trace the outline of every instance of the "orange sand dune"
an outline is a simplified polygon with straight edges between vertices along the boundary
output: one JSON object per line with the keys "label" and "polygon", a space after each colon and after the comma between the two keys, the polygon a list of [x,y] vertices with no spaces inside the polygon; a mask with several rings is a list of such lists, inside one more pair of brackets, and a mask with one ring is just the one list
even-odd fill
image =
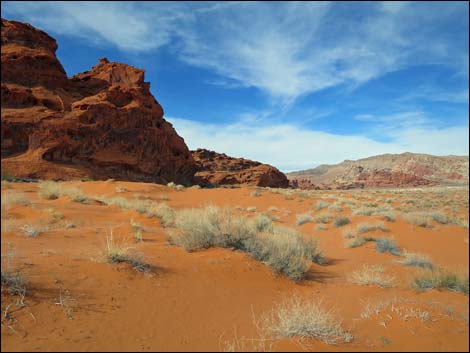
{"label": "orange sand dune", "polygon": [[[295,193],[290,197],[260,189],[261,196],[252,196],[253,188],[219,189],[187,189],[179,191],[160,185],[110,181],[61,183],[66,186],[77,186],[89,195],[147,198],[167,203],[171,208],[201,207],[211,204],[234,208],[236,213],[250,217],[275,207],[276,224],[295,228],[317,239],[326,259],[324,267],[313,263],[304,281],[296,283],[283,276],[273,274],[267,266],[238,251],[216,248],[189,253],[168,243],[167,229],[163,228],[157,218],[149,218],[134,211],[92,202],[85,204],[74,202],[66,196],[51,201],[38,196],[39,183],[2,183],[2,199],[9,193],[22,193],[31,201],[29,205],[14,204],[2,213],[2,272],[8,247],[15,250],[10,265],[24,273],[28,286],[24,307],[9,306],[8,319],[2,315],[2,351],[129,351],[214,351],[227,350],[235,341],[237,350],[259,348],[257,320],[278,303],[295,295],[308,299],[321,299],[325,309],[333,308],[334,314],[355,338],[351,343],[329,345],[313,339],[267,339],[263,349],[305,351],[468,351],[468,295],[449,291],[430,290],[418,293],[408,285],[418,269],[397,264],[395,255],[376,253],[372,241],[358,248],[345,248],[342,232],[364,222],[373,224],[382,220],[378,217],[356,216],[345,206],[342,211],[329,211],[334,215],[345,215],[351,219],[351,224],[338,228],[329,223],[324,230],[315,230],[316,222],[295,226],[296,215],[309,211],[314,216],[323,212],[313,210],[320,197],[332,195],[351,201],[365,195],[374,199],[373,191],[312,193],[307,198]],[[412,225],[398,216],[396,222],[385,222],[390,232],[371,232],[376,236],[392,236],[402,249],[427,254],[436,266],[468,274],[468,228],[455,225],[435,224],[431,229]],[[135,271],[130,266],[105,263],[101,257],[111,230],[115,239],[129,243],[133,251],[143,254],[146,262],[154,267],[150,275]],[[395,278],[395,287],[389,288],[353,284],[347,278],[363,264],[380,265]],[[45,232],[34,238],[27,238],[19,228],[28,223],[44,226]],[[144,226],[143,242],[134,242],[130,219]],[[2,310],[15,299],[2,291]],[[468,216],[468,198],[456,215]],[[427,312],[426,320],[421,320],[410,313]],[[469,190],[454,191],[464,200]],[[380,308],[365,315],[368,303],[370,308]],[[247,207],[256,207],[256,212],[246,212]],[[379,197],[394,197],[391,191]],[[117,192],[116,187],[126,188],[126,192]],[[60,215],[56,220],[50,208]],[[73,223],[75,228],[67,227],[66,223]]]}

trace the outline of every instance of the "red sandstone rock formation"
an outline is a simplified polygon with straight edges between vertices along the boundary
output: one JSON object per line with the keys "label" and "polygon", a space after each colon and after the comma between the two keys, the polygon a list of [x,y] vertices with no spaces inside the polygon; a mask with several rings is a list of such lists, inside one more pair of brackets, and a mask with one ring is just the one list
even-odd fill
{"label": "red sandstone rock formation", "polygon": [[246,185],[268,187],[275,187],[284,188],[288,187],[288,181],[285,175],[277,169],[269,165],[241,158],[236,158],[230,157],[225,154],[218,153],[204,149],[200,149],[191,152],[198,165],[198,170],[194,178],[194,183],[204,186],[233,185]]}
{"label": "red sandstone rock formation", "polygon": [[1,84],[1,141],[2,171],[20,177],[64,179],[87,177],[98,179],[112,178],[137,181],[190,183],[197,168],[196,164],[184,141],[163,117],[163,110],[150,92],[148,83],[144,81],[144,71],[131,66],[102,59],[89,71],[67,78],[65,71],[55,55],[57,47],[56,41],[45,33],[27,24],[2,19],[1,40],[2,79]]}

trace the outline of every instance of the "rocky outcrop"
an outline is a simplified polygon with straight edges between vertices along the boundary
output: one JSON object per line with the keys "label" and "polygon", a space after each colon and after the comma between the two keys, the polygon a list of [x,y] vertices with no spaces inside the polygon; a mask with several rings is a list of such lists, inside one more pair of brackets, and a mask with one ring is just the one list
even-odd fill
{"label": "rocky outcrop", "polygon": [[204,149],[200,149],[191,152],[198,165],[198,170],[194,178],[194,183],[204,186],[235,185],[246,185],[255,186],[284,188],[288,187],[288,179],[284,174],[274,167],[269,165],[241,158],[234,158],[222,153],[218,153]]}
{"label": "rocky outcrop", "polygon": [[163,117],[163,109],[151,94],[149,83],[144,81],[144,71],[131,66],[110,61],[104,58],[89,71],[67,78],[65,71],[55,55],[57,47],[56,41],[44,32],[24,23],[2,19],[1,38],[2,81],[1,86],[2,117],[1,142],[2,170],[19,177],[66,179],[81,177],[100,179],[110,178],[161,183],[173,182],[189,184],[197,168],[196,164],[184,141]]}
{"label": "rocky outcrop", "polygon": [[371,157],[354,161],[347,160],[336,165],[322,165],[313,169],[286,174],[290,180],[303,179],[306,186],[305,179],[317,186],[343,189],[377,187],[411,187],[431,185],[445,185],[468,184],[469,178],[469,156],[435,156],[422,154],[404,153],[399,155],[389,154]]}

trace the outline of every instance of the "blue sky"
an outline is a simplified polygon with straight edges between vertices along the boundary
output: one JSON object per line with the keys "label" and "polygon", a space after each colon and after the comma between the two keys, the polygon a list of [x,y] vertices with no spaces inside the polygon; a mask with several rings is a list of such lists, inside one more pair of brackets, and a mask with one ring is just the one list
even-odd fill
{"label": "blue sky", "polygon": [[166,119],[170,121],[191,149],[202,147],[271,164],[284,171],[297,170],[385,153],[415,152],[442,155],[468,155],[469,139],[469,11],[467,2],[302,2],[92,2],[2,2],[2,17],[27,22],[46,31],[57,40],[59,47],[57,54],[69,76],[87,70],[102,57],[144,68],[153,93],[164,109]]}

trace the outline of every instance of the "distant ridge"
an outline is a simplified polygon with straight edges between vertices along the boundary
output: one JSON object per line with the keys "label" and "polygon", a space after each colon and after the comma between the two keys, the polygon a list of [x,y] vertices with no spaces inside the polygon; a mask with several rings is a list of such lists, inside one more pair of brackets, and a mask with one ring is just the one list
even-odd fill
{"label": "distant ridge", "polygon": [[469,184],[469,157],[452,155],[446,156],[438,156],[406,152],[401,154],[386,154],[355,160],[346,160],[336,165],[321,165],[315,168],[301,171],[286,173],[292,185],[305,186],[304,188],[338,188],[343,189],[373,187],[400,187],[430,185],[442,185]]}

